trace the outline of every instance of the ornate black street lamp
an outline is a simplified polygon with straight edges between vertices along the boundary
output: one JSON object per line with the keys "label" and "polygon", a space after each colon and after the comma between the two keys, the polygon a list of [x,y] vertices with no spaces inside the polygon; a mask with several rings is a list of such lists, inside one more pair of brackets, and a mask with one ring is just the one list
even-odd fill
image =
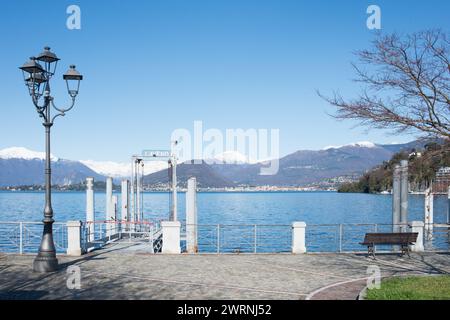
{"label": "ornate black street lamp", "polygon": [[[76,70],[74,65],[71,65],[69,70],[64,74],[63,78],[66,82],[68,93],[72,101],[69,107],[64,109],[56,107],[50,94],[50,81],[56,70],[56,65],[60,59],[51,51],[49,47],[45,47],[43,52],[36,57],[32,57],[20,68],[23,72],[24,80],[37,112],[43,120],[43,125],[45,128],[45,150],[46,154],[45,163],[45,182],[46,186],[45,190],[44,227],[43,234],[38,254],[33,263],[33,270],[39,272],[49,272],[56,271],[58,267],[58,263],[53,239],[52,226],[54,221],[53,216],[53,211],[51,203],[51,173],[50,150],[50,130],[56,117],[62,116],[74,107],[76,97],[78,93],[80,82],[83,78],[81,74]],[[52,107],[57,111],[53,116],[51,113]]]}

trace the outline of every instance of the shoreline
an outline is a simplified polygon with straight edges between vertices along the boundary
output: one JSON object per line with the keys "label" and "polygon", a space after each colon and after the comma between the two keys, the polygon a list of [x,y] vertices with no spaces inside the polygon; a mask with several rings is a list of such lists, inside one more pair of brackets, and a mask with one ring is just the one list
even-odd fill
{"label": "shoreline", "polygon": [[[335,190],[294,190],[296,189],[288,190],[205,190],[199,189],[196,193],[339,193]],[[46,190],[0,190],[0,193],[40,193],[44,194]],[[52,189],[52,192],[59,193],[85,193],[85,190],[62,190]],[[169,193],[172,191],[156,190],[146,190],[141,193],[162,193],[164,194]],[[186,193],[186,189],[182,189],[177,191],[179,193]],[[96,190],[95,193],[104,193],[106,190]],[[114,193],[120,193],[120,190],[113,190]]]}

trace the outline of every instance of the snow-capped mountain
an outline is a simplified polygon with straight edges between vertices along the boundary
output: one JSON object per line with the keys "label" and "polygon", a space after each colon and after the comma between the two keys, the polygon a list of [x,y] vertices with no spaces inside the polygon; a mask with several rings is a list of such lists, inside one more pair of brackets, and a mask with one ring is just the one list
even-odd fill
{"label": "snow-capped mountain", "polygon": [[89,168],[98,173],[106,176],[117,177],[122,177],[129,176],[131,172],[131,164],[127,163],[121,163],[109,161],[104,161],[84,160],[80,160],[80,162]]}
{"label": "snow-capped mountain", "polygon": [[378,145],[372,142],[368,141],[359,141],[361,142],[357,142],[344,145],[334,146],[328,146],[322,149],[322,150],[335,149],[339,149],[345,147],[357,147],[368,148],[372,148],[379,147]]}
{"label": "snow-capped mountain", "polygon": [[[44,184],[45,153],[33,151],[22,147],[13,147],[0,150],[0,186],[36,185],[40,185]],[[52,183],[56,185],[67,185],[80,183],[84,181],[86,177],[93,177],[97,180],[104,180],[103,176],[98,174],[78,161],[72,161],[58,158],[52,155],[51,157],[52,163]]]}
{"label": "snow-capped mountain", "polygon": [[[36,159],[41,160],[45,160],[45,152],[41,152],[33,151],[23,147],[9,147],[11,148],[7,148],[0,150],[0,158],[3,159],[18,159],[31,160]],[[51,155],[51,161],[58,161],[59,159],[52,154]]]}
{"label": "snow-capped mountain", "polygon": [[209,162],[219,164],[219,163],[228,164],[240,164],[255,163],[257,162],[253,159],[249,159],[250,157],[241,153],[237,151],[226,151],[217,155],[211,160],[210,161],[204,160],[208,163]]}
{"label": "snow-capped mountain", "polygon": [[[279,169],[277,175],[263,176],[259,174],[261,167],[266,167],[263,163],[255,161],[236,151],[227,151],[215,157],[219,162],[209,163],[205,160],[200,164],[188,165],[179,162],[179,183],[185,183],[190,176],[196,176],[203,186],[258,185],[300,186],[330,178],[346,175],[358,175],[392,157],[394,153],[404,150],[421,149],[428,142],[424,141],[414,141],[404,144],[395,144],[383,145],[365,141],[339,146],[332,146],[319,150],[300,150],[279,159]],[[40,184],[44,184],[44,153],[30,150],[20,147],[14,147],[0,150],[0,186],[10,186]],[[117,179],[130,177],[131,163],[119,163],[108,161],[95,161],[91,160],[75,161],[62,159],[52,156],[52,183],[62,185],[82,183],[88,177],[93,177],[97,181],[105,181],[105,176],[111,176]],[[144,168],[147,182],[156,183],[167,181],[167,161],[146,161]]]}
{"label": "snow-capped mountain", "polygon": [[[118,162],[106,161],[80,160],[80,162],[101,175],[113,177],[115,178],[128,177],[131,175],[131,162],[129,163]],[[161,161],[147,161],[144,165],[144,173],[148,174],[162,170],[167,168],[168,165],[167,162]]]}

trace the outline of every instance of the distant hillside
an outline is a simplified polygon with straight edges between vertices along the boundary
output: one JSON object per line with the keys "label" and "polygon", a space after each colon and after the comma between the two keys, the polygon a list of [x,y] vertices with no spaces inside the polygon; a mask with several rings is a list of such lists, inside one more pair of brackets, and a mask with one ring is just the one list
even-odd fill
{"label": "distant hillside", "polygon": [[[260,175],[261,167],[266,165],[246,161],[244,156],[235,152],[226,152],[219,157],[226,163],[210,165],[204,162],[200,164],[182,164],[178,166],[178,177],[179,185],[183,186],[189,177],[196,176],[200,186],[205,188],[209,187],[218,188],[242,185],[247,186],[259,186],[263,185],[300,187],[318,183],[328,179],[347,176],[358,177],[364,174],[368,170],[390,159],[393,155],[401,150],[406,150],[410,152],[425,145],[427,141],[415,141],[405,144],[380,145],[369,142],[360,142],[347,145],[330,147],[320,150],[300,150],[279,159],[279,169],[276,175]],[[0,187],[13,186],[42,185],[44,181],[44,153],[32,151],[21,147],[15,147],[0,150]],[[77,161],[65,160],[52,156],[52,184],[57,185],[76,185],[83,182],[87,176],[92,176],[97,181],[105,181],[105,175],[116,177],[115,183],[119,183],[122,176],[128,177],[129,166],[123,163],[116,163],[108,161]],[[145,164],[145,173],[154,173],[146,175],[144,184],[152,186],[161,186],[168,183],[167,169],[160,170],[168,165],[164,162],[158,163],[153,162]]]}
{"label": "distant hillside", "polygon": [[[29,185],[41,185],[45,183],[44,174],[45,161],[40,159],[18,159],[14,158],[8,159],[4,159],[0,158],[0,187],[8,186]],[[105,178],[77,161],[59,159],[56,161],[52,161],[52,184],[65,185],[76,184],[84,181],[88,177],[94,177],[94,179],[99,179],[104,180]]]}
{"label": "distant hillside", "polygon": [[279,169],[277,175],[268,175],[264,176],[259,174],[262,164],[244,165],[213,165],[213,168],[237,184],[256,185],[300,186],[304,186],[313,183],[340,176],[349,175],[362,175],[365,171],[386,160],[390,159],[393,153],[382,146],[371,144],[353,144],[339,147],[332,147],[322,150],[303,150],[287,155],[279,160]]}
{"label": "distant hillside", "polygon": [[442,141],[438,141],[441,143],[430,142],[421,148],[418,148],[411,152],[402,151],[397,153],[388,161],[383,162],[383,164],[377,166],[362,176],[358,182],[344,184],[339,188],[338,192],[352,192],[375,193],[392,190],[393,170],[395,165],[399,164],[401,160],[409,160],[409,181],[411,189],[415,190],[425,185],[428,185],[430,181],[434,180],[436,171],[441,167],[446,166],[450,166],[450,142]]}
{"label": "distant hillside", "polygon": [[[186,187],[187,181],[191,177],[196,177],[198,186],[201,187],[215,187],[213,188],[229,187],[236,186],[233,182],[221,175],[215,172],[211,166],[202,161],[201,164],[184,163],[177,165],[177,184],[182,187]],[[155,186],[159,184],[166,184],[169,182],[168,169],[153,173],[145,176],[143,181],[145,185],[151,185]]]}

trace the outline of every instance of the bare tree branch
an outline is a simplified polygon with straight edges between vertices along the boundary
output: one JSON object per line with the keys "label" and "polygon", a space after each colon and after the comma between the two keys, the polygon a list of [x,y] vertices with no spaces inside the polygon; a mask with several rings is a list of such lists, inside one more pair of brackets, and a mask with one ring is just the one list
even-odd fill
{"label": "bare tree branch", "polygon": [[319,96],[337,108],[333,116],[338,119],[350,119],[357,120],[359,124],[371,128],[395,130],[395,132],[418,131],[428,135],[450,138],[450,36],[440,30],[431,30],[401,37],[396,34],[379,36],[374,40],[372,49],[357,51],[358,64],[352,64],[356,74],[355,82],[362,85],[362,93],[353,99],[345,99],[335,92],[332,97],[327,97],[318,92]]}

